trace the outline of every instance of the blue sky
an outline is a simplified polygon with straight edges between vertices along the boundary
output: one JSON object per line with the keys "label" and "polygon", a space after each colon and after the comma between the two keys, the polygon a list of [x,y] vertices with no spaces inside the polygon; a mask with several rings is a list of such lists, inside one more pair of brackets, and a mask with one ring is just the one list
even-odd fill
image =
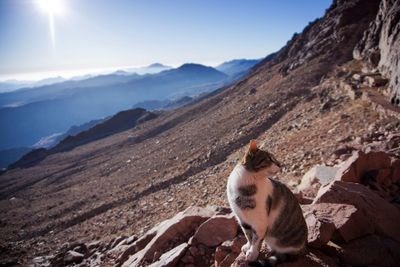
{"label": "blue sky", "polygon": [[329,7],[331,0],[196,0],[60,0],[65,8],[62,14],[54,15],[54,43],[52,42],[49,24],[49,14],[38,8],[38,0],[0,0],[0,79],[40,72],[62,73],[66,71],[146,65],[156,62],[174,66],[187,62],[192,62],[215,65],[224,61],[237,58],[260,58],[279,49],[290,39],[294,32],[300,32],[309,22],[324,14],[325,9]]}

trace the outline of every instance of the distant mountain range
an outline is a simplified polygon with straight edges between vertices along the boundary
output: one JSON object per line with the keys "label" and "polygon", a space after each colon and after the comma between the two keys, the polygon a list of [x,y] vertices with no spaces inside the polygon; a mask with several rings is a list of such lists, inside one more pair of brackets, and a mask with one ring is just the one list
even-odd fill
{"label": "distant mountain range", "polygon": [[0,124],[2,128],[0,135],[0,149],[8,149],[18,147],[28,147],[37,142],[40,138],[65,131],[73,125],[78,125],[92,120],[109,116],[117,112],[131,107],[137,102],[149,100],[163,100],[199,94],[203,92],[214,90],[230,80],[227,75],[213,68],[197,64],[185,64],[178,68],[169,70],[154,74],[150,74],[142,76],[136,74],[128,75],[119,75],[113,74],[94,77],[80,81],[67,81],[62,83],[8,93],[0,94],[0,102],[2,106],[7,106],[0,109]]}
{"label": "distant mountain range", "polygon": [[[108,76],[109,74],[86,74],[87,75],[77,76],[67,79],[60,76],[48,78],[37,81],[31,81],[9,80],[0,83],[0,93],[4,93],[14,91],[20,89],[30,89],[42,86],[48,85],[52,85],[66,81],[79,81],[95,77],[102,76]],[[118,70],[110,74],[118,75],[128,75],[137,74],[141,75],[148,74],[154,74],[166,70],[171,69],[171,67],[159,63],[155,63],[148,66],[143,67],[127,68],[124,70]]]}
{"label": "distant mountain range", "polygon": [[252,60],[246,59],[235,59],[237,60],[233,60],[226,62],[225,62],[217,66],[216,69],[230,76],[236,76],[245,75],[249,69],[250,69],[262,60],[260,59],[256,59]]}

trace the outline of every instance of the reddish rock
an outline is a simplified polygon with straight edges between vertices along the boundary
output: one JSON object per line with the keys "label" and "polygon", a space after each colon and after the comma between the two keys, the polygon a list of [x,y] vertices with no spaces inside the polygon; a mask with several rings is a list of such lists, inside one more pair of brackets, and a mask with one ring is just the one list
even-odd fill
{"label": "reddish rock", "polygon": [[377,234],[392,238],[397,241],[400,241],[400,211],[393,205],[365,186],[359,184],[342,182],[343,181],[334,181],[329,184],[320,188],[318,194],[313,203],[340,203],[352,205],[361,213],[357,212],[350,217],[349,223],[358,221],[361,224],[354,223],[347,226],[346,223],[342,226],[342,231],[340,232],[343,238],[349,240],[350,237],[354,237],[353,231],[357,232],[356,236],[363,232],[368,233],[370,228],[371,227],[367,225],[371,223],[373,232]]}
{"label": "reddish rock", "polygon": [[232,265],[236,259],[238,254],[236,253],[230,252],[232,253],[230,253],[223,259],[219,265],[216,265],[216,267],[228,267],[232,266]]}
{"label": "reddish rock", "polygon": [[336,174],[335,180],[339,180],[347,182],[361,183],[364,174],[369,171],[374,170],[386,169],[391,167],[391,159],[387,153],[383,152],[373,152],[365,153],[361,151],[356,151],[340,168]]}
{"label": "reddish rock", "polygon": [[226,241],[222,243],[219,247],[217,247],[215,254],[215,261],[214,263],[216,267],[229,267],[235,260],[241,251],[241,248],[247,241],[244,235],[240,234],[231,241]]}
{"label": "reddish rock", "polygon": [[392,159],[392,160],[391,164],[392,172],[391,178],[393,183],[397,183],[400,182],[400,159]]}
{"label": "reddish rock", "polygon": [[[219,209],[215,207],[200,208],[198,207],[189,207],[184,211],[179,213],[172,218],[161,223],[149,231],[145,236],[147,243],[143,249],[137,252],[124,262],[122,266],[135,266],[143,264],[146,262],[153,262],[159,259],[153,255],[161,255],[162,252],[170,250],[176,242],[178,244],[187,241],[199,225],[211,217],[215,215],[219,214]],[[144,242],[142,237],[133,244]]]}
{"label": "reddish rock", "polygon": [[[325,244],[330,240],[332,235],[335,234],[333,238],[343,241],[348,241],[374,232],[374,228],[368,219],[361,210],[358,210],[355,206],[347,204],[320,203],[311,205],[311,207],[313,214],[321,224],[319,230],[320,230],[320,234],[317,239],[314,239],[312,244],[318,247]],[[331,226],[333,226],[334,231],[331,232]],[[317,222],[316,226],[318,226]]]}
{"label": "reddish rock", "polygon": [[[293,261],[288,262],[284,262],[276,265],[278,267],[334,267],[338,266],[333,259],[318,250],[311,249],[304,255],[299,257]],[[234,262],[231,266],[234,267],[248,267],[249,263],[245,259],[244,253],[241,253]]]}
{"label": "reddish rock", "polygon": [[348,264],[355,266],[398,266],[398,261],[391,255],[400,255],[400,250],[398,245],[396,251],[392,251],[396,253],[394,254],[390,253],[390,251],[385,245],[382,241],[381,238],[375,235],[368,235],[351,241],[350,243],[342,245],[342,251],[339,255],[342,261],[346,262]]}
{"label": "reddish rock", "polygon": [[193,240],[197,242],[201,243],[209,247],[217,246],[223,242],[227,240],[231,240],[237,235],[238,229],[238,225],[235,219],[233,214],[225,215],[215,216],[207,220],[207,221],[200,225],[195,234]]}
{"label": "reddish rock", "polygon": [[186,243],[184,243],[180,245],[163,254],[158,261],[157,261],[152,264],[148,266],[151,267],[157,267],[161,266],[166,267],[171,267],[176,266],[181,257],[184,255],[189,245]]}
{"label": "reddish rock", "polygon": [[286,262],[276,265],[278,267],[334,267],[338,266],[334,260],[332,258],[317,250],[310,249],[305,256],[301,256],[297,259],[291,262]]}
{"label": "reddish rock", "polygon": [[313,210],[317,205],[308,205],[308,211],[304,212],[305,219],[308,227],[308,245],[312,247],[318,248],[327,243],[331,238],[335,229],[334,224],[330,222],[320,221],[317,217],[313,212]]}

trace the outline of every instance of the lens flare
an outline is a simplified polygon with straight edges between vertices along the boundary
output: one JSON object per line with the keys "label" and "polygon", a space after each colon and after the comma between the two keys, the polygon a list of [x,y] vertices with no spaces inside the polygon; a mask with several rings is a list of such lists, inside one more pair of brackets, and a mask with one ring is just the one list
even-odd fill
{"label": "lens flare", "polygon": [[54,18],[63,14],[65,9],[64,6],[64,2],[61,0],[38,0],[37,3],[41,11],[47,14],[49,19],[49,28],[51,41],[53,48],[54,50],[56,45],[55,37],[55,33]]}

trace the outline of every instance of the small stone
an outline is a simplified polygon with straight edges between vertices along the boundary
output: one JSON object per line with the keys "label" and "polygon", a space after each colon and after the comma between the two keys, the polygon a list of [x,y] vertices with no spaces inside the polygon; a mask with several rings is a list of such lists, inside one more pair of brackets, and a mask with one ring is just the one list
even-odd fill
{"label": "small stone", "polygon": [[75,263],[79,263],[83,260],[84,256],[84,255],[78,252],[69,250],[71,251],[67,251],[65,255],[64,256],[64,261],[66,264]]}

